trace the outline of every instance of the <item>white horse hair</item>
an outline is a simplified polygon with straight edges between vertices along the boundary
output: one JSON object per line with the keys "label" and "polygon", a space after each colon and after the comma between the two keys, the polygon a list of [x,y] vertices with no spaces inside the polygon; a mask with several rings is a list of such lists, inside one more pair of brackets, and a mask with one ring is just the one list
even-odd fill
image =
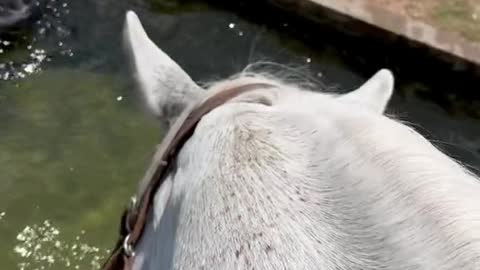
{"label": "white horse hair", "polygon": [[150,214],[147,229],[137,249],[134,270],[181,269],[364,269],[401,270],[480,269],[480,183],[476,177],[439,150],[413,129],[383,114],[392,94],[394,78],[389,70],[381,70],[357,90],[342,96],[310,91],[270,78],[245,72],[234,78],[213,84],[206,92],[199,86],[171,59],[149,39],[135,13],[129,11],[126,16],[125,37],[141,90],[150,109],[159,117],[172,123],[184,109],[203,100],[218,91],[248,83],[267,82],[277,87],[270,89],[260,89],[242,95],[207,114],[179,153],[176,167],[156,194],[154,209]]}

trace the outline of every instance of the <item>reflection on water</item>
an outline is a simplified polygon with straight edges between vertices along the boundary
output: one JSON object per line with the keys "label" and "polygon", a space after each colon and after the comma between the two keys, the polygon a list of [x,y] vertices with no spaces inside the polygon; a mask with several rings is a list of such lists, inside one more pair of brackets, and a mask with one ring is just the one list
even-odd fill
{"label": "reflection on water", "polygon": [[[16,236],[17,244],[14,248],[14,252],[21,258],[17,266],[21,270],[50,269],[54,268],[75,269],[90,269],[99,269],[101,266],[105,257],[111,251],[107,250],[102,252],[98,247],[91,246],[81,241],[85,231],[81,231],[79,235],[75,236],[73,240],[67,241],[63,239],[60,230],[52,225],[47,219],[39,225],[35,224],[31,226],[27,226]],[[85,268],[86,264],[90,266]]]}
{"label": "reflection on water", "polygon": [[[1,43],[0,66],[0,255],[1,269],[95,269],[115,240],[120,212],[147,166],[155,145],[162,135],[155,120],[146,116],[132,85],[121,46],[121,33],[125,11],[130,8],[137,11],[152,39],[184,67],[194,79],[203,82],[228,76],[243,69],[246,65],[254,61],[275,62],[296,66],[282,73],[295,77],[321,78],[328,86],[334,82],[340,89],[352,89],[364,81],[363,71],[350,67],[346,51],[331,45],[328,35],[317,34],[314,47],[305,43],[291,32],[302,33],[289,21],[277,17],[276,26],[246,20],[236,14],[196,2],[167,0],[93,0],[71,1],[49,0],[50,9],[31,33],[10,38]],[[474,167],[480,167],[480,127],[478,119],[455,117],[434,103],[409,94],[425,86],[401,80],[392,104],[393,112],[423,128],[423,132],[455,146],[447,149],[461,160]],[[268,65],[271,70],[276,65]]]}
{"label": "reflection on water", "polygon": [[31,74],[41,71],[43,63],[51,61],[52,57],[62,56],[73,57],[73,52],[68,46],[66,41],[71,33],[71,30],[64,24],[64,17],[70,14],[69,4],[69,0],[46,0],[42,1],[34,1],[41,11],[41,15],[39,19],[33,22],[31,26],[25,26],[26,29],[17,29],[4,33],[0,33],[0,80],[10,80],[21,79]]}
{"label": "reflection on water", "polygon": [[[0,85],[0,166],[2,173],[0,180],[0,212],[5,213],[0,221],[0,257],[2,261],[2,269],[65,269],[65,263],[79,265],[81,269],[90,269],[91,256],[102,256],[111,245],[117,230],[118,215],[143,172],[160,135],[156,121],[146,117],[140,107],[135,105],[132,92],[125,88],[128,84],[118,75],[98,74],[79,70],[48,69],[25,80]],[[97,247],[93,249],[74,250],[78,247]],[[61,244],[62,249],[56,249],[57,241]],[[79,252],[87,252],[82,260]],[[56,260],[53,264],[48,256]]]}

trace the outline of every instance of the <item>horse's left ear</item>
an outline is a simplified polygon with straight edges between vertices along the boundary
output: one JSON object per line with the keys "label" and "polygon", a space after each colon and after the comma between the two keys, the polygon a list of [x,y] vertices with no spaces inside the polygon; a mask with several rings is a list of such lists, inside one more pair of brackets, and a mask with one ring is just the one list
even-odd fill
{"label": "horse's left ear", "polygon": [[148,107],[160,118],[165,118],[170,121],[178,116],[187,105],[200,99],[205,93],[177,63],[158,47],[154,43],[148,36],[143,27],[137,15],[132,11],[128,11],[126,15],[124,30],[125,45],[135,68],[136,77],[147,103]]}
{"label": "horse's left ear", "polygon": [[394,79],[393,75],[391,71],[387,69],[383,69],[379,71],[360,87],[352,92],[339,97],[341,100],[350,103],[359,105],[363,107],[376,113],[382,114],[389,102],[393,93],[394,83]]}

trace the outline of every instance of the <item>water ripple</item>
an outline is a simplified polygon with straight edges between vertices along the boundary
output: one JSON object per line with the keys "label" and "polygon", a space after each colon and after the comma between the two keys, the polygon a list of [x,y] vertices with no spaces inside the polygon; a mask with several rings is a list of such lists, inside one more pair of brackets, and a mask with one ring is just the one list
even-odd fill
{"label": "water ripple", "polygon": [[70,12],[68,0],[45,0],[44,2],[36,1],[36,5],[38,5],[42,11],[42,15],[39,20],[33,23],[32,28],[19,36],[18,33],[7,33],[0,37],[0,80],[15,80],[22,79],[31,74],[36,73],[41,71],[44,64],[51,61],[53,57],[61,56],[72,57],[74,53],[67,43],[67,38],[71,35],[71,30],[64,24],[64,19]]}
{"label": "water ripple", "polygon": [[18,269],[22,270],[45,269],[59,269],[63,268],[70,269],[99,269],[103,260],[110,250],[102,250],[99,248],[88,244],[83,241],[82,237],[86,231],[81,231],[80,235],[76,236],[73,241],[67,241],[62,239],[60,230],[52,225],[47,219],[43,223],[25,227],[16,237],[18,243],[13,250],[15,254],[19,257]]}

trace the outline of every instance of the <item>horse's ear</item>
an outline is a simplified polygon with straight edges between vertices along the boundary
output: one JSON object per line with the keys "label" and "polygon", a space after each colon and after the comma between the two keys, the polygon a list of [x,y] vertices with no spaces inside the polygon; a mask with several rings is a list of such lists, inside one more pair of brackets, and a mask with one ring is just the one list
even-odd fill
{"label": "horse's ear", "polygon": [[349,103],[353,103],[361,106],[376,113],[382,114],[389,102],[393,93],[394,83],[394,79],[393,75],[391,71],[387,69],[382,69],[374,75],[366,82],[362,86],[350,93],[340,96],[341,100]]}
{"label": "horse's ear", "polygon": [[124,27],[124,37],[127,49],[133,63],[136,77],[147,103],[148,107],[159,117],[163,117],[168,119],[176,117],[188,104],[201,98],[204,92],[198,85],[196,85],[186,72],[174,61],[165,53],[152,42],[146,33],[137,15],[132,11],[128,11],[126,15],[126,19]]}

